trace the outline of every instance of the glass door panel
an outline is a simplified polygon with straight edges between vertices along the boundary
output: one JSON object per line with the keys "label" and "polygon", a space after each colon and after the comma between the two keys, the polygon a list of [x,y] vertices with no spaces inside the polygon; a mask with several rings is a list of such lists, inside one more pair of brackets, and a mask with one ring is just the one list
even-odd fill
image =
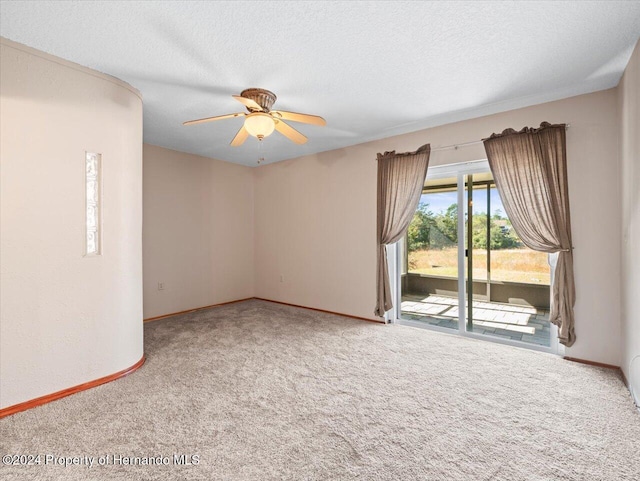
{"label": "glass door panel", "polygon": [[526,247],[518,237],[505,211],[491,174],[491,172],[466,176],[465,183],[465,238],[466,254],[465,265],[466,309],[465,326],[466,332],[500,338],[550,348],[551,330],[548,319],[549,307],[549,267],[546,254],[534,251]]}
{"label": "glass door panel", "polygon": [[401,275],[401,319],[443,328],[458,330],[458,246],[457,177],[426,181],[417,211],[409,227],[404,243],[404,264]]}

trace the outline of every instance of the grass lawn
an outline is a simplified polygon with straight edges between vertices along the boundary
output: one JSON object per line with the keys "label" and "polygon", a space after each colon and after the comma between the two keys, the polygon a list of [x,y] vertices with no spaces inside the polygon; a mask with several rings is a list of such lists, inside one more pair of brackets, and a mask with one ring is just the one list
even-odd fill
{"label": "grass lawn", "polygon": [[[491,280],[526,283],[544,285],[550,285],[550,270],[547,260],[547,253],[533,251],[527,248],[491,250]],[[457,262],[457,248],[451,248],[413,251],[409,253],[409,273],[415,273],[451,277],[457,277],[458,273]],[[482,249],[473,249],[473,276],[475,280],[487,280],[487,251]]]}

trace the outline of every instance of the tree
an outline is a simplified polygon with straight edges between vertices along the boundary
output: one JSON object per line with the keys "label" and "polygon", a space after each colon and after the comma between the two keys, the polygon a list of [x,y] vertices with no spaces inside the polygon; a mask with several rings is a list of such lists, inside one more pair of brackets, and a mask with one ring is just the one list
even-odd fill
{"label": "tree", "polygon": [[[458,241],[458,219],[457,204],[452,204],[443,212],[436,214],[429,210],[429,204],[421,202],[408,228],[407,236],[408,242],[408,252],[427,249],[441,249],[456,246]],[[491,234],[490,246],[487,246],[487,214],[482,212],[473,215],[472,236],[472,244],[473,248],[485,249],[489,248],[495,250],[521,247],[522,243],[515,232],[508,218],[503,216],[502,212],[498,210],[489,218]]]}
{"label": "tree", "polygon": [[408,251],[411,252],[413,251],[427,248],[430,244],[430,230],[434,223],[434,213],[428,210],[429,204],[420,203],[416,212],[408,228],[407,234],[408,242]]}
{"label": "tree", "polygon": [[444,237],[443,242],[439,242],[440,245],[437,245],[433,247],[442,248],[457,244],[457,204],[451,204],[444,213],[438,214],[435,219],[435,225],[442,235]]}
{"label": "tree", "polygon": [[[503,217],[497,212],[490,219],[490,249],[495,250],[521,247],[522,243],[516,234],[509,220]],[[484,212],[473,215],[472,239],[473,248],[487,249],[487,216]]]}

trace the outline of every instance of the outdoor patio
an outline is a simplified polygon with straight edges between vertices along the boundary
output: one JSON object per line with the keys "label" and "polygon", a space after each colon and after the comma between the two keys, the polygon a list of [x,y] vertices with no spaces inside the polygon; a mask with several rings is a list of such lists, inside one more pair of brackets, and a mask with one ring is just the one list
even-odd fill
{"label": "outdoor patio", "polygon": [[[473,333],[509,339],[542,346],[549,347],[551,337],[550,332],[549,311],[529,307],[491,302],[473,301]],[[458,298],[436,295],[424,295],[404,294],[402,298],[401,311],[403,319],[422,322],[431,325],[458,330]]]}

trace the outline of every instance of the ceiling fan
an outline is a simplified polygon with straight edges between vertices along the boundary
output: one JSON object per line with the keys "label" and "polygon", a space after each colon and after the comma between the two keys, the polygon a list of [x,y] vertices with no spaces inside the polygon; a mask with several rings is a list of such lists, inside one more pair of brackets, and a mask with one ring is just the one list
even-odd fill
{"label": "ceiling fan", "polygon": [[256,88],[250,88],[243,91],[238,95],[232,97],[247,107],[248,113],[242,112],[187,121],[182,125],[191,125],[241,116],[245,117],[244,123],[231,142],[230,146],[241,146],[250,135],[261,141],[276,130],[296,144],[304,144],[308,138],[283,121],[285,120],[321,126],[325,126],[326,122],[322,117],[318,116],[271,109],[277,97],[274,93],[264,89]]}

